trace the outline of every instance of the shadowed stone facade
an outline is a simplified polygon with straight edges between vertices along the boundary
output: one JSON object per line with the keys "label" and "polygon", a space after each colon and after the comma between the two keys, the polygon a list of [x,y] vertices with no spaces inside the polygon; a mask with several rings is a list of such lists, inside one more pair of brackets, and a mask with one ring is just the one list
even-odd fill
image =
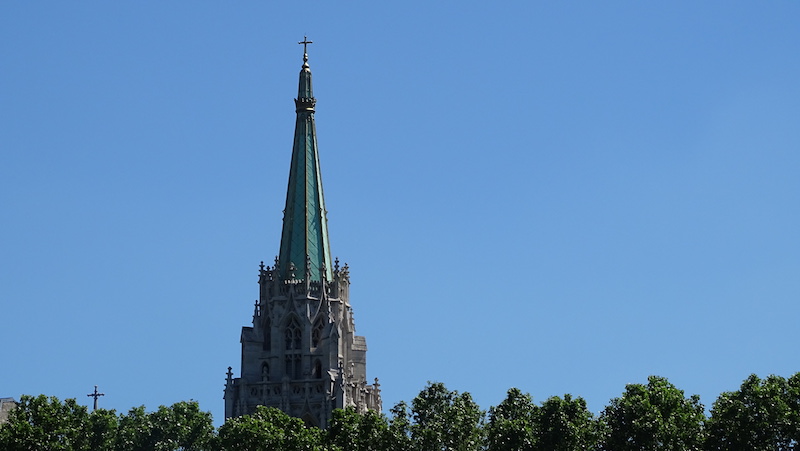
{"label": "shadowed stone facade", "polygon": [[10,413],[17,405],[16,401],[12,398],[0,398],[0,424],[4,423],[8,421],[8,417]]}
{"label": "shadowed stone facade", "polygon": [[241,335],[242,352],[241,377],[233,378],[232,368],[228,369],[225,391],[225,418],[252,413],[258,405],[277,407],[289,414],[301,418],[308,424],[323,427],[327,425],[333,409],[351,406],[362,412],[367,409],[382,410],[378,380],[368,385],[366,370],[366,339],[355,334],[355,324],[349,300],[349,268],[331,260],[314,118],[316,100],[313,95],[308,57],[305,51],[297,97],[295,101],[297,118],[279,255],[272,267],[261,264],[259,271],[259,299],[255,305],[252,327],[243,327]]}

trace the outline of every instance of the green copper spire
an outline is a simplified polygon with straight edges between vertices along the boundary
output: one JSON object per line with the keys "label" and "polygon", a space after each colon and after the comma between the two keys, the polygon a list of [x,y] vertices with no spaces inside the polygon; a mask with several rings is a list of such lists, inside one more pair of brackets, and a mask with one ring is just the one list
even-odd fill
{"label": "green copper spire", "polygon": [[298,97],[295,101],[297,115],[285,210],[284,215],[279,258],[280,274],[285,279],[291,279],[293,274],[295,279],[305,279],[308,271],[312,280],[320,280],[321,267],[325,267],[325,280],[332,280],[332,269],[330,248],[317,145],[314,115],[316,100],[313,96],[311,74],[308,62],[307,45],[312,42],[305,39],[299,43],[304,45],[303,65],[299,77]]}

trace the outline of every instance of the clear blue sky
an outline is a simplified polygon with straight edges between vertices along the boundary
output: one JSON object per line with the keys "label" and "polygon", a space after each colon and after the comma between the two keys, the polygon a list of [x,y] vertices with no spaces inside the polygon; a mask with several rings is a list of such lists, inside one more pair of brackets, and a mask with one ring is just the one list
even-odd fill
{"label": "clear blue sky", "polygon": [[333,254],[350,264],[357,331],[369,339],[368,374],[381,379],[386,410],[400,400],[411,400],[429,379],[472,394],[484,409],[499,403],[511,386],[531,393],[537,401],[566,393],[582,396],[598,412],[628,384],[659,374],[710,406],[719,392],[736,389],[749,373],[789,375],[800,370],[797,326],[800,308],[800,8],[797,1],[419,2],[5,1],[0,10],[0,397],[42,393],[87,403],[94,384],[107,394],[99,404],[120,410],[194,399],[222,422],[225,368],[239,369],[241,327],[251,322],[259,260],[271,261],[277,253],[293,133],[295,96],[304,34],[314,41],[309,50],[317,100],[317,124]]}

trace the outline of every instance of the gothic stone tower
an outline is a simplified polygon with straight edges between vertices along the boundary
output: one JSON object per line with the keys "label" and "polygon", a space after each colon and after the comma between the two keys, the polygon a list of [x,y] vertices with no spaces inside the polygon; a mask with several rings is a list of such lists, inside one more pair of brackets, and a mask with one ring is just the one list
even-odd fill
{"label": "gothic stone tower", "polygon": [[298,96],[296,100],[296,123],[279,256],[272,267],[260,264],[259,277],[260,293],[255,308],[252,327],[243,327],[241,335],[242,352],[241,377],[235,379],[229,367],[224,395],[226,418],[252,413],[258,405],[276,407],[291,415],[301,418],[308,424],[325,428],[333,409],[351,406],[362,412],[367,409],[382,410],[379,383],[368,384],[366,377],[366,339],[355,334],[354,318],[349,299],[349,269],[331,258],[316,137],[314,113],[316,100],[312,92],[311,74],[305,47],[309,42],[304,39],[304,62],[300,71]]}

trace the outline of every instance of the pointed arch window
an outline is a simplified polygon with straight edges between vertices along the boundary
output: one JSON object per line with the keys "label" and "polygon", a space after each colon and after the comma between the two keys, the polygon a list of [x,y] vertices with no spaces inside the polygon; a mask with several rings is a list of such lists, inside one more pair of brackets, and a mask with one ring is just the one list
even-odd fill
{"label": "pointed arch window", "polygon": [[320,344],[322,339],[322,335],[324,326],[321,318],[318,318],[315,322],[314,326],[312,330],[312,348],[317,348]]}
{"label": "pointed arch window", "polygon": [[312,375],[314,379],[321,379],[322,375],[322,367],[320,359],[316,359],[314,363],[314,367]]}
{"label": "pointed arch window", "polygon": [[287,354],[285,358],[285,374],[291,379],[301,379],[301,358],[300,354]]}
{"label": "pointed arch window", "polygon": [[300,352],[302,345],[302,329],[298,320],[293,317],[286,324],[284,336],[285,346],[286,351],[290,351],[285,354],[285,374],[292,379],[301,379],[301,356]]}
{"label": "pointed arch window", "polygon": [[296,319],[292,318],[287,325],[285,331],[285,344],[286,350],[300,350],[302,342],[302,331]]}
{"label": "pointed arch window", "polygon": [[271,351],[271,321],[268,317],[265,322],[264,331],[263,346],[263,350]]}

